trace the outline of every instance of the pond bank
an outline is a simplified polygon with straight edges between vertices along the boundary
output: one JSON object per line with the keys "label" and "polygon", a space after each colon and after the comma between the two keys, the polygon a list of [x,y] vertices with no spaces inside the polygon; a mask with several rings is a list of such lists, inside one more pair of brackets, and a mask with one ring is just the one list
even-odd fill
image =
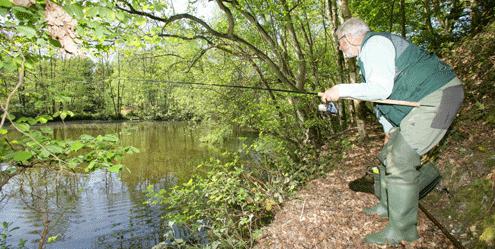
{"label": "pond bank", "polygon": [[[256,248],[385,248],[381,246],[364,244],[363,239],[366,234],[382,229],[387,223],[385,219],[365,215],[362,208],[374,205],[378,201],[373,195],[353,191],[347,186],[350,182],[363,176],[369,166],[377,162],[375,158],[382,140],[375,136],[376,138],[363,144],[354,144],[351,149],[346,152],[338,167],[330,172],[324,177],[311,181],[289,201],[285,203],[281,211],[276,214],[272,224],[265,228]],[[453,248],[450,242],[434,224],[426,218],[424,214],[420,212],[418,229],[421,238],[406,248]],[[356,139],[358,134],[350,134]]]}

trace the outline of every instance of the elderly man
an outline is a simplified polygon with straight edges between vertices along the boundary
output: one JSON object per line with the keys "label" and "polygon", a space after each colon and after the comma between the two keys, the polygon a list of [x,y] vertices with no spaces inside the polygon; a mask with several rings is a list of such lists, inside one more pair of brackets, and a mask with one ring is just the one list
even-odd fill
{"label": "elderly man", "polygon": [[395,244],[401,241],[413,241],[418,239],[417,224],[418,202],[418,183],[424,177],[419,169],[421,165],[420,156],[426,153],[439,143],[453,121],[460,106],[464,95],[462,84],[450,67],[442,62],[434,55],[428,53],[400,37],[390,33],[373,33],[364,22],[356,18],[351,18],[342,24],[336,32],[340,49],[346,58],[357,57],[363,82],[354,84],[339,84],[325,91],[322,97],[322,101],[336,101],[343,96],[367,100],[388,99],[412,101],[418,101],[423,105],[418,107],[378,104],[375,108],[378,118],[384,129],[385,135],[385,144],[378,157],[382,164],[380,168],[380,177],[375,177],[375,193],[380,199],[379,204],[364,210],[367,214],[376,214],[389,219],[389,223],[383,231],[367,235],[365,241],[369,243],[386,244]]}

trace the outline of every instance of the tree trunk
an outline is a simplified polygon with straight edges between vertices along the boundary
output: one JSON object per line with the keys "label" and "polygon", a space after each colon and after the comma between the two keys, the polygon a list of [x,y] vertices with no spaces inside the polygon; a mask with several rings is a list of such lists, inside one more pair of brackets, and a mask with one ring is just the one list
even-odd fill
{"label": "tree trunk", "polygon": [[400,0],[400,6],[401,24],[401,34],[403,38],[406,38],[406,19],[405,4],[405,0]]}
{"label": "tree trunk", "polygon": [[[363,119],[360,114],[359,110],[360,102],[354,100],[352,108],[354,111],[350,110],[350,115],[354,120],[357,126],[358,131],[360,140],[364,140],[367,136],[365,128],[365,124]],[[356,83],[358,75],[355,57],[346,61],[346,63],[348,70],[348,76],[350,80],[350,83]],[[340,7],[343,19],[346,20],[352,17],[348,4],[348,0],[342,0]]]}
{"label": "tree trunk", "polygon": [[393,28],[394,18],[394,14],[395,4],[396,0],[392,0],[391,8],[390,13],[389,30],[389,32],[392,32]]}

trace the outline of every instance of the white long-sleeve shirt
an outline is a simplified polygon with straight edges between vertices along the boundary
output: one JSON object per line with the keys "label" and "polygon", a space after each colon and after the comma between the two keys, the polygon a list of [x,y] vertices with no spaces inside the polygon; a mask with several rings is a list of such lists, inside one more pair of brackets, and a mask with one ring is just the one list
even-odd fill
{"label": "white long-sleeve shirt", "polygon": [[[375,100],[388,98],[392,92],[394,84],[395,70],[395,48],[390,40],[382,36],[371,36],[362,48],[359,54],[359,59],[361,59],[364,69],[366,82],[361,83],[343,84],[339,84],[335,87],[338,87],[340,97],[349,97],[367,100]],[[382,116],[379,120],[383,127],[386,133],[394,126]]]}

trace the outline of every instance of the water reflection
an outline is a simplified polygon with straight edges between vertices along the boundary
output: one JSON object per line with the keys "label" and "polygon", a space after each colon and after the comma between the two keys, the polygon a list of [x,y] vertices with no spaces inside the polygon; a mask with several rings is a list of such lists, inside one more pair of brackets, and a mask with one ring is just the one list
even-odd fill
{"label": "water reflection", "polygon": [[[71,174],[37,168],[26,170],[10,179],[7,184],[0,189],[0,221],[12,222],[18,229],[12,232],[8,242],[15,246],[20,239],[26,239],[28,248],[103,248],[149,248],[158,242],[162,233],[160,218],[162,212],[159,208],[143,205],[145,188],[150,184],[163,188],[187,180],[195,171],[195,166],[202,160],[209,156],[208,150],[198,144],[197,130],[190,129],[185,123],[165,123],[147,122],[145,123],[121,123],[71,124],[65,128],[54,126],[54,135],[58,138],[74,138],[84,133],[94,135],[109,133],[118,133],[123,144],[138,147],[141,153],[124,157],[124,164],[129,168],[120,174],[116,174],[100,171],[89,174]],[[56,242],[44,245],[48,238],[57,235]]]}

